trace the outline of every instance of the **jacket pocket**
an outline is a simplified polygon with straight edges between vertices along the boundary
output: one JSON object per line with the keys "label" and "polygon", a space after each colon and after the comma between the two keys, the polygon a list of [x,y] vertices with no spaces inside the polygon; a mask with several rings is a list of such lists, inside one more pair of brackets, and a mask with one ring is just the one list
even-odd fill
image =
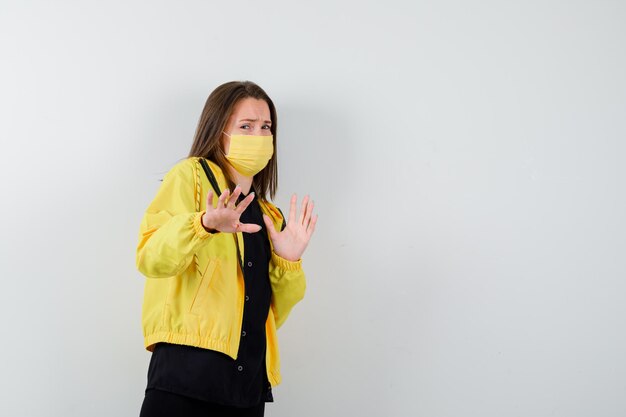
{"label": "jacket pocket", "polygon": [[202,273],[198,287],[190,306],[189,311],[191,313],[198,314],[199,310],[203,309],[204,304],[208,294],[210,284],[215,273],[216,268],[219,260],[215,258],[209,260],[205,269]]}

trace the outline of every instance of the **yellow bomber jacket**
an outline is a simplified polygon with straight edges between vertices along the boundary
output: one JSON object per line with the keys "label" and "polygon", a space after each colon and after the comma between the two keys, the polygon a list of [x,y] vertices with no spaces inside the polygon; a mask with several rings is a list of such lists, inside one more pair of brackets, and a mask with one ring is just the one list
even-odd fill
{"label": "yellow bomber jacket", "polygon": [[[211,186],[197,157],[189,157],[177,163],[166,173],[155,197],[146,210],[141,222],[136,251],[136,267],[146,278],[142,311],[142,322],[145,349],[153,351],[155,342],[163,342],[188,345],[219,351],[236,359],[241,333],[245,286],[240,264],[244,256],[243,233],[208,233],[201,224],[201,218],[206,209],[206,195]],[[271,306],[266,322],[266,363],[268,379],[273,387],[281,382],[277,330],[284,322],[295,304],[303,298],[306,286],[305,277],[300,260],[293,262],[275,255],[270,238],[272,251],[269,269],[269,275],[272,291]],[[272,219],[277,231],[281,230],[283,215],[271,202],[259,200],[261,210]],[[227,187],[226,179],[218,165],[205,158],[223,192]],[[216,206],[218,197],[214,191],[213,206]]]}

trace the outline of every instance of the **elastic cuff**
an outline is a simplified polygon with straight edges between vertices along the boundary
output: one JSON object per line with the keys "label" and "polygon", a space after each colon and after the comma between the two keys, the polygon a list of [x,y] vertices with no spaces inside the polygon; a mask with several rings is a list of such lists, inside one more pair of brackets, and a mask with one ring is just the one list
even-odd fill
{"label": "elastic cuff", "polygon": [[290,261],[283,258],[279,256],[274,252],[272,250],[271,258],[274,263],[279,267],[286,270],[297,270],[301,269],[302,258],[296,261]]}
{"label": "elastic cuff", "polygon": [[205,211],[201,211],[196,213],[192,220],[194,230],[198,238],[203,239],[205,239],[211,236],[212,234],[207,231],[202,224],[202,216],[204,215]]}

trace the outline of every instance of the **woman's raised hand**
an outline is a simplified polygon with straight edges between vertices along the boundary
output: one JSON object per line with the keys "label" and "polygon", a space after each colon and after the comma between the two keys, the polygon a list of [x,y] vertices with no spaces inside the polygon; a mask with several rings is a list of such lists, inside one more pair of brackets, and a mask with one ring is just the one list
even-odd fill
{"label": "woman's raised hand", "polygon": [[226,189],[219,197],[215,209],[213,206],[213,190],[209,190],[207,194],[206,207],[206,211],[202,218],[202,223],[205,228],[227,233],[243,232],[254,233],[262,230],[260,225],[248,223],[244,224],[239,221],[241,215],[254,198],[254,193],[250,192],[246,198],[236,205],[237,200],[241,192],[241,188],[238,184],[233,191],[232,195],[230,195],[230,190]]}
{"label": "woman's raised hand", "polygon": [[266,226],[269,231],[273,246],[274,252],[279,256],[290,261],[296,261],[300,259],[309,242],[314,231],[317,220],[317,214],[312,216],[314,202],[310,200],[308,195],[304,197],[300,214],[296,219],[296,209],[297,197],[294,193],[291,198],[289,216],[284,230],[280,232],[276,231],[270,218],[264,214],[263,216]]}

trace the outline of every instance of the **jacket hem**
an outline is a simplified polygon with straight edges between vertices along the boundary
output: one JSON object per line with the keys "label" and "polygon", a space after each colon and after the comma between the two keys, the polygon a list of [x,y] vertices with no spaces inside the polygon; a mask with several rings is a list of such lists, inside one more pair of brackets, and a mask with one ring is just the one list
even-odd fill
{"label": "jacket hem", "polygon": [[[163,331],[151,334],[144,337],[144,343],[146,350],[153,352],[155,343],[162,342],[177,344],[192,346],[214,350],[225,354],[235,360],[237,356],[237,352],[232,352],[227,343],[207,338],[201,338],[195,335]],[[281,384],[281,375],[279,370],[275,369],[267,369],[268,380],[273,387]]]}
{"label": "jacket hem", "polygon": [[233,359],[237,359],[237,351],[230,348],[228,343],[208,338],[202,338],[198,335],[181,333],[176,333],[165,331],[161,331],[148,335],[144,337],[144,343],[146,350],[153,352],[155,343],[162,342],[185,345],[198,347],[206,349],[216,350],[229,356]]}

